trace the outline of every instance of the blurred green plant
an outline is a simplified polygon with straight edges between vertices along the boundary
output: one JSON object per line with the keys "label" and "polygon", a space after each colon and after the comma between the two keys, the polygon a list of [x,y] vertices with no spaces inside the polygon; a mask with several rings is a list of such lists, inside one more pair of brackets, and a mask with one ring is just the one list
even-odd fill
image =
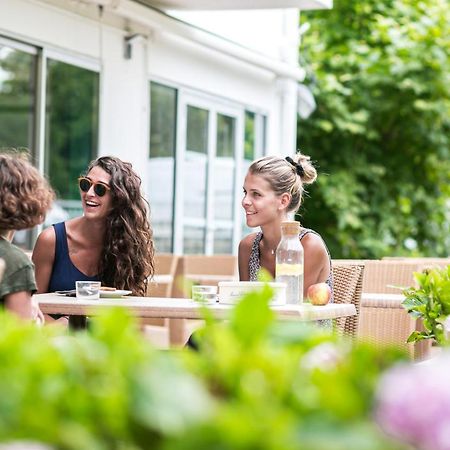
{"label": "blurred green plant", "polygon": [[90,331],[67,335],[53,327],[39,329],[19,323],[7,314],[0,316],[0,440],[30,439],[48,444],[58,449],[106,449],[135,450],[148,448],[165,450],[240,449],[383,450],[404,448],[383,434],[372,419],[374,395],[379,376],[386,368],[406,356],[394,349],[377,352],[373,348],[341,340],[326,329],[301,323],[273,321],[273,312],[268,305],[273,292],[267,287],[260,292],[248,294],[235,306],[227,322],[215,322],[211,315],[206,315],[206,326],[199,341],[200,351],[183,350],[159,351],[152,349],[139,332],[133,320],[119,309],[94,320]]}
{"label": "blurred green plant", "polygon": [[0,318],[0,440],[29,439],[48,443],[59,449],[86,449],[95,450],[148,448],[148,443],[161,444],[163,436],[180,431],[201,419],[206,419],[212,412],[212,400],[199,381],[185,371],[176,359],[155,351],[143,340],[131,318],[119,309],[92,322],[92,330],[74,335],[64,335],[54,327],[38,328],[21,324],[4,313]]}
{"label": "blurred green plant", "polygon": [[334,449],[383,449],[402,448],[380,433],[371,416],[374,389],[380,373],[405,355],[394,349],[381,353],[366,345],[352,346],[350,342],[342,341],[328,330],[312,325],[289,322],[273,323],[273,312],[267,307],[273,292],[267,287],[261,292],[248,294],[238,303],[228,323],[216,323],[209,320],[199,340],[200,351],[191,355],[190,370],[206,382],[209,390],[221,404],[214,419],[197,428],[190,428],[169,449],[207,449],[211,448],[230,449]]}
{"label": "blurred green plant", "polygon": [[426,269],[421,273],[415,273],[415,278],[418,284],[418,288],[412,287],[404,291],[405,299],[403,305],[414,318],[423,320],[425,331],[414,331],[409,337],[407,342],[416,342],[425,339],[432,339],[441,345],[449,345],[449,339],[445,327],[446,321],[450,314],[450,265],[445,268]]}
{"label": "blurred green plant", "polygon": [[375,258],[387,255],[447,256],[450,245],[450,38],[450,9],[447,0],[425,0],[418,2],[406,0],[335,1],[332,10],[301,12],[301,21],[310,23],[310,29],[304,36],[300,50],[301,63],[307,70],[307,83],[312,88],[318,107],[309,119],[298,121],[298,147],[317,161],[320,176],[317,183],[310,188],[311,202],[306,201],[301,213],[304,225],[320,231],[334,258]]}

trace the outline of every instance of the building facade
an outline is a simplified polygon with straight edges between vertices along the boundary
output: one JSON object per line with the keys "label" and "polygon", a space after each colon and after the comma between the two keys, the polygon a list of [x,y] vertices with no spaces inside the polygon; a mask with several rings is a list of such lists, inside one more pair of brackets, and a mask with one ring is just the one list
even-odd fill
{"label": "building facade", "polygon": [[150,204],[157,250],[179,253],[236,253],[239,240],[246,231],[240,204],[244,174],[251,160],[266,154],[293,154],[296,148],[297,86],[305,74],[297,62],[299,39],[299,7],[330,7],[324,1],[262,1],[257,5],[268,9],[251,9],[255,2],[199,0],[174,1],[128,0],[0,0],[0,147],[28,148],[41,171],[48,176],[58,195],[58,202],[47,221],[54,222],[80,213],[79,195],[76,180],[90,160],[98,156],[111,154],[131,162],[142,179],[144,192]]}

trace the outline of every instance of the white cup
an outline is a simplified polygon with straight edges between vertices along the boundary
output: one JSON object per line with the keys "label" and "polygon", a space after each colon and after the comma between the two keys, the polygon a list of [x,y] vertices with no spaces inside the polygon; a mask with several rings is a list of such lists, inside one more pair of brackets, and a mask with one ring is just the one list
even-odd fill
{"label": "white cup", "polygon": [[84,300],[95,300],[99,299],[100,295],[100,291],[101,281],[76,281],[76,298]]}
{"label": "white cup", "polygon": [[217,286],[197,285],[192,285],[192,300],[197,301],[204,303],[215,303],[217,300]]}

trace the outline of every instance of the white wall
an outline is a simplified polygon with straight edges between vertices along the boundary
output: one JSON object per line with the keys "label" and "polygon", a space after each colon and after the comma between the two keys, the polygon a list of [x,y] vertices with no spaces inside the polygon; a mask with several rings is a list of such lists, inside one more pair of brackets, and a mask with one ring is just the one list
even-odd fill
{"label": "white wall", "polygon": [[[0,34],[39,46],[99,67],[101,75],[99,149],[100,154],[113,154],[131,161],[143,179],[143,185],[148,186],[145,170],[148,152],[149,111],[148,80],[152,78],[207,93],[266,114],[269,120],[268,144],[270,153],[292,153],[295,149],[295,129],[296,117],[293,85],[296,81],[278,81],[273,73],[250,65],[187,41],[164,29],[155,30],[114,16],[114,10],[106,11],[100,20],[97,9],[64,0],[0,0]],[[297,54],[297,25],[298,15],[295,10],[272,10],[268,11],[196,13],[186,13],[184,19],[192,22],[277,58],[292,62]],[[123,36],[136,31],[143,32],[145,38],[133,43],[133,58],[128,60],[123,57]]]}
{"label": "white wall", "polygon": [[[281,9],[255,10],[225,11],[169,11],[170,14],[194,25],[224,37],[259,52],[278,59],[292,58],[292,53],[297,56],[298,35],[297,31],[299,19],[297,9]],[[287,46],[289,55],[285,54]]]}

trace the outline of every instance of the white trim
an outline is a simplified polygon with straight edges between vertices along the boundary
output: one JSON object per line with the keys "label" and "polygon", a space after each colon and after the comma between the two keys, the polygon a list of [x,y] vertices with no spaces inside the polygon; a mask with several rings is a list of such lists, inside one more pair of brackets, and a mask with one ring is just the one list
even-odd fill
{"label": "white trim", "polygon": [[82,56],[69,51],[63,51],[58,49],[45,47],[46,49],[46,58],[54,60],[81,68],[99,73],[101,68],[101,63],[95,58],[90,58],[84,55]]}
{"label": "white trim", "polygon": [[38,56],[36,62],[37,66],[36,75],[36,102],[35,115],[36,113],[35,122],[35,143],[36,147],[35,152],[38,159],[38,166],[41,173],[48,173],[46,165],[45,150],[45,142],[46,132],[45,128],[46,124],[46,100],[47,78],[47,62],[45,49],[41,49],[38,53]]}
{"label": "white trim", "polygon": [[15,43],[15,48],[21,49],[17,46],[23,45],[25,49],[26,47],[45,48],[47,53],[50,58],[66,62],[69,64],[76,65],[82,68],[99,72],[101,65],[99,58],[90,57],[82,53],[77,52],[73,50],[53,45],[45,41],[38,40],[28,36],[12,32],[9,30],[4,30],[0,29],[0,41],[4,38],[6,42],[11,41]]}
{"label": "white trim", "polygon": [[171,17],[158,11],[149,8],[130,0],[121,0],[117,7],[112,9],[117,14],[136,23],[150,28],[150,31],[161,34],[168,33],[197,44],[202,47],[207,48],[262,69],[269,71],[277,76],[292,79],[298,81],[303,81],[305,77],[305,70],[299,66],[295,66],[259,53],[189,24]]}
{"label": "white trim", "polygon": [[234,109],[238,107],[258,115],[262,115],[268,117],[269,111],[260,107],[226,97],[216,93],[193,88],[188,85],[163,77],[149,74],[149,83],[153,82],[179,90],[178,93],[191,95],[201,99],[215,103],[220,103],[220,105],[224,105]]}
{"label": "white trim", "polygon": [[[150,5],[161,8],[166,9],[195,10],[227,10],[250,9],[274,9],[295,8],[303,10],[316,9],[331,9],[333,5],[333,0],[245,0],[144,0]],[[100,2],[100,0],[89,0],[92,1]]]}
{"label": "white trim", "polygon": [[36,47],[21,40],[17,40],[8,36],[4,34],[0,34],[0,45],[3,45],[12,48],[12,49],[21,51],[29,54],[36,55],[37,55],[38,52]]}
{"label": "white trim", "polygon": [[186,138],[185,134],[186,124],[186,112],[181,98],[180,91],[177,91],[177,98],[176,125],[176,139],[175,162],[175,182],[174,193],[173,216],[174,225],[173,228],[173,253],[179,255],[183,253],[183,215],[184,211],[183,202],[183,190],[184,170],[183,168],[184,154],[183,150],[186,146]]}

